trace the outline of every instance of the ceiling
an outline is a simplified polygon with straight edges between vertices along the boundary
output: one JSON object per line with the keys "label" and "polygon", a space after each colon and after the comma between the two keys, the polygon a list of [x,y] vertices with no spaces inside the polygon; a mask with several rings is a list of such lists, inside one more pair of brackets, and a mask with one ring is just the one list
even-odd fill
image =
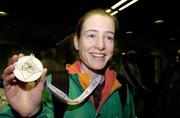
{"label": "ceiling", "polygon": [[[109,8],[119,0],[80,0],[74,1],[70,0],[52,1],[28,0],[30,1],[0,0],[0,9],[8,12],[10,16],[0,17],[1,24],[0,22],[0,44],[21,44],[31,46],[35,44],[39,45],[43,41],[44,45],[53,45],[61,40],[62,40],[72,32],[79,17],[89,10],[95,8],[99,7],[104,8]],[[139,0],[139,1],[117,14],[120,26],[119,37],[117,38],[121,41],[120,46],[125,49],[136,48],[140,49],[149,48],[159,48],[168,50],[173,51],[179,48],[180,36],[180,24],[179,11],[180,9],[176,0],[167,1],[163,0]],[[164,22],[160,24],[154,24],[153,21],[163,18]],[[133,34],[127,34],[126,31],[133,31]]]}

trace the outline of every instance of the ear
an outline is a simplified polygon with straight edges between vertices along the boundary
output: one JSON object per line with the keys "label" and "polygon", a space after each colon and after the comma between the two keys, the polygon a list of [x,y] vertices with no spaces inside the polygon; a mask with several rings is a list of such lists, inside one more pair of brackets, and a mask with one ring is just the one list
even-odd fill
{"label": "ear", "polygon": [[74,36],[74,46],[77,51],[79,48],[79,40],[77,36]]}

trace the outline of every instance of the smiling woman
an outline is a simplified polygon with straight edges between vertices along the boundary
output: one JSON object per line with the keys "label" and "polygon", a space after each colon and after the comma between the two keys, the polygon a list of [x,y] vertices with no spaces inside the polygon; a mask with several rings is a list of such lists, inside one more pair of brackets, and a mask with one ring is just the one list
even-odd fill
{"label": "smiling woman", "polygon": [[[108,60],[112,57],[114,48],[114,37],[115,33],[114,24],[110,17],[99,15],[94,15],[94,17],[91,17],[86,20],[83,24],[84,24],[84,28],[83,26],[82,29],[80,37],[75,36],[75,46],[78,51],[79,49],[79,54],[82,62],[87,66],[95,70],[103,69],[105,66]],[[99,20],[100,20],[102,21],[99,24]],[[104,19],[105,20],[102,20],[100,19]],[[84,68],[84,66],[81,67]]]}
{"label": "smiling woman", "polygon": [[[127,84],[122,76],[118,75],[116,71],[109,67],[109,62],[113,55],[115,44],[115,39],[116,33],[118,29],[118,22],[116,17],[106,13],[104,9],[95,9],[88,12],[83,16],[82,16],[77,24],[76,31],[74,38],[74,44],[75,48],[79,53],[79,59],[74,62],[70,64],[66,64],[64,75],[68,75],[63,79],[63,74],[61,74],[58,79],[53,78],[55,73],[51,72],[46,77],[47,69],[44,69],[42,75],[38,81],[36,86],[30,90],[23,90],[18,83],[13,75],[14,67],[15,67],[14,63],[22,58],[23,55],[14,55],[10,60],[10,64],[3,72],[3,80],[7,82],[4,86],[6,94],[9,104],[4,107],[5,111],[0,111],[0,116],[9,116],[14,117],[17,113],[24,117],[46,117],[51,118],[55,117],[60,118],[60,117],[87,118],[112,118],[116,117],[121,118],[135,118],[135,114],[133,98],[131,93],[128,88],[128,84]],[[67,89],[68,87],[67,93],[61,92],[57,88],[62,89],[65,84]],[[49,81],[46,84],[51,91],[44,87],[45,81]],[[51,86],[53,82],[57,87]],[[18,100],[24,101],[23,102],[17,103]],[[12,110],[16,112],[16,114],[12,114]],[[58,81],[64,80],[63,84]],[[61,107],[61,111],[57,110]],[[51,92],[55,93],[55,97],[52,93]],[[58,95],[60,98],[56,98]],[[58,94],[63,94],[61,96]],[[112,112],[108,112],[111,110]]]}
{"label": "smiling woman", "polygon": [[[73,29],[77,18],[90,9],[98,7],[105,8],[109,8],[118,1],[116,0],[81,0],[75,1],[63,0],[60,5],[55,1],[36,1],[36,5],[33,1],[22,1],[0,0],[0,10],[7,11],[8,16],[0,16],[0,63],[0,73],[4,72],[5,77],[3,79],[7,81],[11,88],[17,87],[19,89],[6,89],[7,98],[15,98],[15,101],[21,101],[22,99],[27,102],[18,102],[19,104],[10,99],[8,105],[4,107],[7,112],[0,114],[0,118],[4,115],[12,115],[8,117],[13,117],[11,110],[19,113],[24,116],[30,116],[35,114],[50,117],[56,116],[56,110],[52,112],[52,109],[64,108],[66,112],[62,111],[63,113],[60,117],[68,115],[72,113],[72,115],[76,114],[81,115],[80,110],[83,115],[89,115],[89,117],[96,117],[95,114],[105,114],[98,117],[108,117],[109,108],[112,108],[113,113],[111,117],[115,117],[116,112],[121,117],[119,114],[127,115],[131,110],[129,102],[127,112],[120,109],[121,105],[119,105],[121,102],[116,95],[123,85],[121,82],[117,82],[116,72],[110,67],[109,63],[113,56],[117,56],[111,53],[117,50],[113,49],[116,41],[119,42],[119,56],[122,51],[131,49],[136,50],[142,54],[140,64],[143,68],[143,77],[147,86],[153,89],[154,71],[154,56],[146,56],[155,49],[161,50],[163,52],[160,58],[162,57],[162,67],[166,64],[168,59],[179,46],[180,42],[179,23],[180,19],[178,12],[179,7],[178,0],[172,2],[161,0],[157,0],[155,4],[153,0],[141,0],[125,9],[114,16],[110,16],[107,14],[91,11],[80,19],[76,31]],[[95,79],[97,75],[102,75],[103,79],[102,83],[95,88],[93,92],[87,98],[84,102],[72,107],[65,104],[65,107],[63,107],[52,100],[47,99],[52,96],[44,87],[45,68],[42,78],[38,79],[38,86],[31,91],[23,91],[18,84],[14,85],[11,83],[17,78],[12,78],[14,65],[8,66],[5,71],[10,49],[14,46],[19,49],[23,49],[28,48],[37,51],[42,48],[46,48],[52,46],[57,42],[74,31],[77,35],[73,38],[77,51],[80,58],[76,58],[76,61],[72,63],[67,63],[66,67],[68,76],[67,79],[70,90],[66,94],[72,99],[78,97],[89,86],[91,81]],[[69,59],[65,59],[65,62],[70,62],[75,56],[70,54],[71,51],[65,53]],[[116,63],[122,61],[118,56],[113,66],[116,66],[118,72],[121,65]],[[158,19],[161,19],[165,21],[160,24],[155,24],[151,22]],[[120,24],[120,30],[116,30],[117,23],[114,17],[117,17]],[[18,56],[16,55],[12,59],[14,64],[18,59]],[[54,80],[51,72],[47,80]],[[64,50],[58,49],[58,56],[62,54]],[[112,96],[115,96],[114,102],[110,100]],[[57,70],[50,64],[49,64],[51,68]],[[132,31],[134,33],[128,33],[128,31]],[[41,96],[42,92],[46,95]],[[87,116],[78,116],[82,118]],[[43,36],[48,37],[46,40]],[[69,6],[69,3],[74,4]],[[48,67],[48,72],[51,70]],[[56,82],[61,87],[60,83]],[[47,100],[44,104],[44,99]],[[48,100],[50,103],[46,104]],[[152,115],[156,114],[151,112]],[[31,108],[27,106],[32,106]]]}

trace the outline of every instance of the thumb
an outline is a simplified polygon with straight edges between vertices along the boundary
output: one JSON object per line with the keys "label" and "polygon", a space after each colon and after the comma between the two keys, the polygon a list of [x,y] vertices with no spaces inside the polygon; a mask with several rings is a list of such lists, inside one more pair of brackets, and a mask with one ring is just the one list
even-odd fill
{"label": "thumb", "polygon": [[39,87],[42,88],[43,90],[46,79],[47,72],[47,68],[44,68],[43,72],[41,76],[37,86],[41,86]]}

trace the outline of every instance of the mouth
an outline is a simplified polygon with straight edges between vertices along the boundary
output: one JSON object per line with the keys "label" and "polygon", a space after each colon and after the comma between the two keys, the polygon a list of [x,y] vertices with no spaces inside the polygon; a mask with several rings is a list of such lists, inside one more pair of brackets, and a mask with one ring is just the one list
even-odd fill
{"label": "mouth", "polygon": [[100,60],[101,61],[105,59],[105,54],[103,53],[91,53],[91,56],[96,60]]}
{"label": "mouth", "polygon": [[95,57],[102,58],[106,55],[102,53],[91,53],[91,55]]}

